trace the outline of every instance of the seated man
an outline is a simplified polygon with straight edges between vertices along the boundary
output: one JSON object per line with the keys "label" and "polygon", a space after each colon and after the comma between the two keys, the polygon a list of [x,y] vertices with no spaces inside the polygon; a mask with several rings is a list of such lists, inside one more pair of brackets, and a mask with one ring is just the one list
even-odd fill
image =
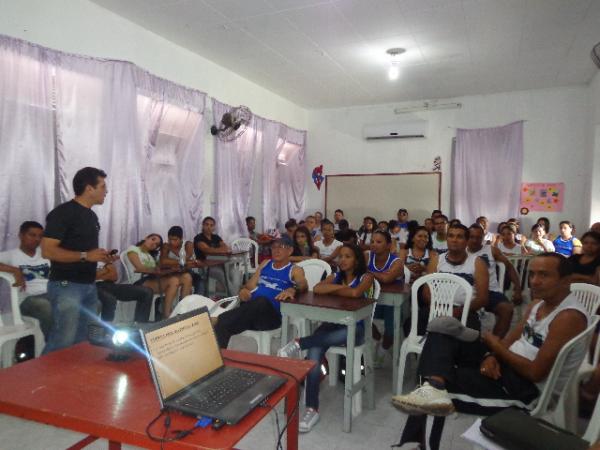
{"label": "seated man", "polygon": [[37,222],[27,221],[21,224],[19,231],[20,244],[18,248],[0,253],[0,271],[11,273],[16,278],[15,286],[19,287],[20,311],[22,315],[33,317],[39,320],[41,329],[47,341],[52,324],[52,310],[50,302],[47,296],[47,288],[50,265],[49,260],[43,258],[41,254],[40,243],[43,236],[43,226]]}
{"label": "seated man", "polygon": [[[480,329],[479,316],[475,313],[488,305],[488,296],[489,277],[487,267],[482,259],[467,252],[467,245],[469,238],[469,229],[460,223],[447,228],[447,251],[436,258],[430,258],[426,273],[447,273],[456,275],[466,280],[473,288],[473,294],[469,308],[468,324],[473,328]],[[429,314],[430,292],[426,287],[423,292],[423,299],[426,307],[419,307],[419,335],[425,334]],[[454,317],[461,318],[464,303],[466,299],[464,291],[460,290],[456,294],[454,301],[455,306]]]}
{"label": "seated man", "polygon": [[306,291],[308,286],[303,269],[291,263],[290,258],[294,247],[286,240],[278,239],[271,244],[272,260],[263,262],[251,278],[242,288],[238,294],[242,304],[237,308],[225,312],[219,316],[215,329],[220,348],[226,348],[231,337],[246,330],[267,330],[278,329],[281,325],[280,300],[294,298],[295,294]]}
{"label": "seated man", "polygon": [[144,285],[122,284],[116,283],[118,279],[118,274],[115,266],[111,263],[107,263],[96,271],[96,284],[99,300],[102,306],[101,320],[111,322],[114,320],[117,301],[136,301],[134,320],[141,323],[148,322],[150,314],[154,294],[152,289]]}
{"label": "seated man", "polygon": [[513,304],[503,295],[503,287],[499,285],[496,269],[496,261],[503,263],[514,287],[512,295],[513,303],[518,304],[522,303],[520,280],[518,273],[504,254],[496,247],[489,245],[484,245],[485,232],[481,226],[476,223],[469,227],[469,238],[467,252],[482,259],[488,268],[489,278],[489,286],[488,301],[485,309],[496,316],[496,323],[493,332],[496,336],[503,337],[508,332],[513,314]]}
{"label": "seated man", "polygon": [[[529,306],[521,322],[502,339],[490,333],[483,333],[480,340],[466,342],[446,334],[429,333],[422,352],[417,373],[424,384],[411,393],[393,397],[392,401],[395,407],[410,414],[404,429],[401,442],[419,442],[423,444],[426,415],[445,416],[455,411],[484,415],[488,415],[510,406],[531,407],[552,367],[561,348],[570,340],[585,330],[589,323],[589,317],[585,308],[570,291],[570,276],[572,272],[570,262],[557,253],[543,253],[532,260],[529,267],[530,286],[533,298],[539,299]],[[556,387],[557,391],[561,391],[570,371],[576,370],[585,354],[583,347],[568,356]],[[431,435],[441,437],[441,429]]]}

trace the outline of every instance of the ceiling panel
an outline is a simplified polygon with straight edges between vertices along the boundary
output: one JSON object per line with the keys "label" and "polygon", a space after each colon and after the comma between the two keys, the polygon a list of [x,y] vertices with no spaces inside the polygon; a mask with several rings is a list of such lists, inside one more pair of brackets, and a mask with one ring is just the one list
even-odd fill
{"label": "ceiling panel", "polygon": [[[597,70],[588,57],[592,46],[600,40],[600,0],[251,0],[94,0],[100,5],[305,107],[317,108],[431,98],[445,98],[461,95],[587,83]],[[387,80],[389,60],[385,50],[392,47],[407,48],[399,63],[401,73],[397,82]]]}

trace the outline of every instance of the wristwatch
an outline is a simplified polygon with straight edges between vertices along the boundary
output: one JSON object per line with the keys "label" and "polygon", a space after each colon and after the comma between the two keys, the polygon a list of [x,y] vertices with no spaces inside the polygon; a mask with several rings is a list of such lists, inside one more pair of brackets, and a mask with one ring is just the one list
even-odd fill
{"label": "wristwatch", "polygon": [[87,262],[87,252],[80,252],[80,262]]}

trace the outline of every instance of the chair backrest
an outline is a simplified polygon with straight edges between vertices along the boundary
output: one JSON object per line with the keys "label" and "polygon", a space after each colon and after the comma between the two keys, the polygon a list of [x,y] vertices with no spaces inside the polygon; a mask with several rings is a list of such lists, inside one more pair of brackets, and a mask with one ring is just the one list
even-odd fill
{"label": "chair backrest", "polygon": [[0,288],[7,288],[3,291],[9,292],[10,300],[10,313],[3,308],[0,312],[0,327],[11,325],[17,326],[23,324],[19,306],[19,301],[18,288],[12,285],[15,283],[15,279],[13,275],[7,272],[0,272],[0,279],[4,280],[6,286]]}
{"label": "chair backrest", "polygon": [[232,242],[231,247],[233,251],[250,251],[247,255],[248,260],[251,261],[253,257],[253,264],[251,264],[251,267],[258,268],[259,247],[258,243],[251,239],[247,238],[238,238]]}
{"label": "chair backrest", "polygon": [[378,280],[375,279],[373,285],[373,299],[377,300],[379,298],[381,290],[381,286]]}
{"label": "chair backrest", "polygon": [[413,283],[411,293],[411,325],[410,336],[417,337],[418,308],[418,292],[420,287],[426,284],[429,288],[431,296],[428,322],[438,317],[445,316],[452,316],[453,312],[455,295],[462,290],[466,295],[461,321],[465,325],[473,292],[472,286],[464,279],[456,275],[444,273],[433,273],[421,277]]}
{"label": "chair backrest", "polygon": [[[589,326],[582,332],[573,338],[564,345],[559,352],[542,389],[535,408],[530,414],[535,417],[542,417],[552,412],[559,402],[561,395],[577,373],[577,369],[585,357],[593,333],[599,320],[598,316],[594,316],[590,321]],[[574,358],[571,362],[571,367],[564,367],[567,360],[569,357]],[[557,385],[559,381],[565,381],[562,386]]]}
{"label": "chair backrest", "polygon": [[587,441],[591,444],[593,444],[600,440],[600,399],[597,399],[595,405],[593,412],[585,432],[582,438]]}
{"label": "chair backrest", "polygon": [[308,283],[308,289],[312,290],[317,283],[320,282],[323,277],[324,272],[328,277],[332,271],[330,265],[324,261],[317,259],[309,259],[297,263],[297,266],[302,267],[305,273],[306,278]]}
{"label": "chair backrest", "polygon": [[590,315],[595,315],[597,311],[600,306],[600,287],[591,284],[585,283],[571,283],[570,288],[570,292],[576,296],[579,301],[583,304]]}
{"label": "chair backrest", "polygon": [[122,267],[123,267],[126,278],[127,283],[131,284],[135,281],[133,281],[134,277],[134,268],[128,256],[127,255],[127,251],[125,251],[119,254]]}
{"label": "chair backrest", "polygon": [[529,263],[533,257],[525,255],[511,255],[506,257],[516,270],[519,276],[521,283],[522,292],[528,289],[528,283]]}

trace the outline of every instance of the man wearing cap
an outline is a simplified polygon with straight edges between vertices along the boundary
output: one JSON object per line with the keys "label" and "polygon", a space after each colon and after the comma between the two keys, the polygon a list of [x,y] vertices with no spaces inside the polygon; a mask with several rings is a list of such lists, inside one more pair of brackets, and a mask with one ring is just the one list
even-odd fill
{"label": "man wearing cap", "polygon": [[[488,332],[484,332],[479,340],[477,331],[467,329],[448,319],[429,324],[427,339],[424,345],[417,373],[423,384],[410,394],[392,397],[392,404],[409,415],[400,443],[419,442],[423,443],[426,415],[446,416],[456,411],[486,416],[506,407],[532,408],[554,363],[561,348],[570,340],[585,330],[589,323],[589,317],[585,308],[570,291],[570,278],[572,268],[568,260],[555,253],[543,253],[532,260],[529,267],[532,298],[538,299],[529,306],[521,322],[502,339]],[[585,354],[585,346],[580,347],[567,356],[557,384],[558,393],[563,388],[569,373],[577,369]],[[430,435],[442,436],[439,428]],[[443,425],[443,421],[434,421],[434,429],[437,423]]]}
{"label": "man wearing cap", "polygon": [[275,239],[271,245],[272,259],[263,262],[247,283],[242,288],[239,293],[239,297],[242,303],[239,307],[226,312],[219,316],[215,329],[220,348],[226,348],[232,336],[247,330],[257,330],[262,331],[276,329],[281,326],[280,300],[293,299],[297,293],[306,291],[308,286],[303,269],[291,263],[290,258],[294,247],[285,239]]}

